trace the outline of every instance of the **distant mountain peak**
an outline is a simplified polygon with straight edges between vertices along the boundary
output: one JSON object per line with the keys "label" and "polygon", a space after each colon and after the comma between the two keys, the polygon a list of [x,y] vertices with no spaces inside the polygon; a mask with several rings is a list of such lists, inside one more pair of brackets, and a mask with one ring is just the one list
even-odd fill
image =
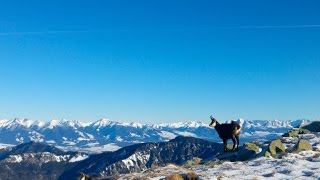
{"label": "distant mountain peak", "polygon": [[113,121],[111,121],[108,119],[102,118],[104,119],[101,119],[93,123],[93,125],[97,127],[101,127],[109,125],[113,123]]}
{"label": "distant mountain peak", "polygon": [[59,124],[60,121],[58,120],[54,120],[56,119],[52,120],[48,123],[48,128],[52,128],[51,129]]}
{"label": "distant mountain peak", "polygon": [[0,127],[15,128],[13,127],[21,126],[29,128],[34,122],[34,121],[27,119],[13,118],[15,119],[9,120],[0,120]]}

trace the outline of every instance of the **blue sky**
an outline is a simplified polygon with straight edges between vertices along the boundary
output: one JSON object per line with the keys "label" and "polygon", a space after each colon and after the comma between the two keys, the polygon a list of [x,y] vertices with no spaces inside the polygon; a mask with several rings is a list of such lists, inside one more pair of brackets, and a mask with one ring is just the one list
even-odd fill
{"label": "blue sky", "polygon": [[125,121],[149,123],[187,121],[207,121],[210,113],[222,120],[235,119],[239,117],[251,119],[292,119],[305,118],[314,120],[319,119],[320,85],[320,1],[154,1],[139,1],[28,1],[24,2],[14,1],[2,3],[0,10],[0,118],[12,118],[17,117],[44,120],[67,118],[85,121],[93,121],[102,118]]}

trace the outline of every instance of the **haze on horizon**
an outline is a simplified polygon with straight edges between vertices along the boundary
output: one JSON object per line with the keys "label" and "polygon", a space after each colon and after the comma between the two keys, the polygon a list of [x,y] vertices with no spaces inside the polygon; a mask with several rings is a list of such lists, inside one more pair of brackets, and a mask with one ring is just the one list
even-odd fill
{"label": "haze on horizon", "polygon": [[103,118],[108,118],[118,121],[152,123],[186,121],[209,121],[209,115],[213,114],[221,121],[240,118],[251,119],[269,119],[292,120],[302,118],[319,121],[320,83],[320,1],[299,2],[295,1],[230,1],[226,2],[200,1],[181,2],[177,1],[56,1],[52,2],[36,1],[21,2],[17,1],[3,2],[0,8],[0,119],[25,118],[46,121],[65,118],[70,120],[93,121]]}

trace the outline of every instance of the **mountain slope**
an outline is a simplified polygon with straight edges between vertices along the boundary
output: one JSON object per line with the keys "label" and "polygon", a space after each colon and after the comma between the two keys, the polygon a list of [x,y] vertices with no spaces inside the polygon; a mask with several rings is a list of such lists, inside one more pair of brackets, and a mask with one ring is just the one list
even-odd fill
{"label": "mountain slope", "polygon": [[74,179],[79,176],[79,172],[85,173],[93,177],[102,178],[106,178],[115,174],[122,173],[140,172],[154,166],[162,166],[170,163],[174,163],[180,165],[184,164],[188,160],[190,160],[194,157],[206,158],[221,152],[223,148],[220,143],[215,143],[200,139],[191,137],[184,137],[180,136],[168,142],[152,143],[147,143],[137,144],[122,148],[119,150],[114,152],[104,153],[98,155],[94,155],[78,164],[73,168],[63,173],[58,179]]}
{"label": "mountain slope", "polygon": [[53,153],[59,155],[64,154],[64,151],[61,150],[53,146],[47,145],[45,144],[32,141],[30,141],[30,142],[18,145],[11,149],[10,154],[14,154],[31,153],[48,152]]}
{"label": "mountain slope", "polygon": [[67,169],[71,168],[80,161],[87,158],[89,156],[81,153],[71,152],[64,152],[52,146],[41,143],[35,142],[30,142],[25,144],[21,144],[17,146],[12,148],[12,150],[5,153],[0,157],[0,179],[4,178],[9,180],[26,179],[37,179],[41,180],[50,179],[57,179],[60,174]]}

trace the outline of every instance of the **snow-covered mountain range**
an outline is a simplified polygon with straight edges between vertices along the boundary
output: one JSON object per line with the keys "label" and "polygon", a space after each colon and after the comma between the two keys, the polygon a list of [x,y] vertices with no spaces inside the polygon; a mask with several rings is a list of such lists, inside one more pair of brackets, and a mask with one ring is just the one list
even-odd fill
{"label": "snow-covered mountain range", "polygon": [[[35,121],[27,119],[20,119],[16,118],[11,120],[0,120],[0,148],[3,147],[25,143],[31,141],[44,142],[64,150],[72,150],[96,153],[104,151],[113,151],[128,145],[143,142],[153,142],[168,141],[178,136],[189,136],[201,138],[217,142],[221,142],[215,130],[208,126],[208,123],[198,122],[184,122],[172,123],[150,124],[130,123],[113,121],[106,119],[102,119],[95,122],[82,122],[71,120],[53,120],[49,122]],[[254,140],[266,140],[274,138],[294,127],[296,127],[309,121],[304,119],[294,120],[249,120],[237,119],[242,126],[242,134],[240,138],[242,142]]]}

